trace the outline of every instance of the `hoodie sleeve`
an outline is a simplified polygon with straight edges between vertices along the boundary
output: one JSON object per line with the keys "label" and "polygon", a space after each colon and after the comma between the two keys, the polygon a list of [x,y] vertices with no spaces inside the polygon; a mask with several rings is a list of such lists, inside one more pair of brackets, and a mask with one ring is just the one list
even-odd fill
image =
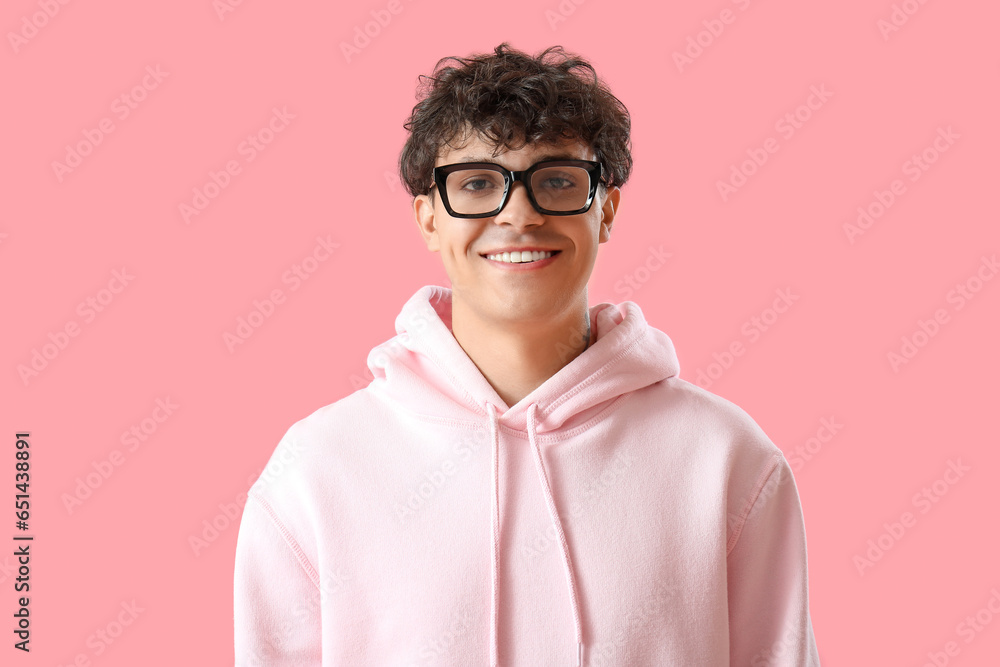
{"label": "hoodie sleeve", "polygon": [[310,572],[314,572],[295,541],[273,514],[273,510],[262,500],[251,494],[244,509],[237,541],[234,577],[234,615],[236,667],[308,667],[321,665],[321,634],[319,588]]}
{"label": "hoodie sleeve", "polygon": [[819,667],[819,660],[809,612],[806,541],[801,505],[792,472],[784,456],[779,452],[770,461],[771,470],[754,489],[745,504],[744,519],[732,536],[727,561],[730,638],[730,665],[736,667]]}

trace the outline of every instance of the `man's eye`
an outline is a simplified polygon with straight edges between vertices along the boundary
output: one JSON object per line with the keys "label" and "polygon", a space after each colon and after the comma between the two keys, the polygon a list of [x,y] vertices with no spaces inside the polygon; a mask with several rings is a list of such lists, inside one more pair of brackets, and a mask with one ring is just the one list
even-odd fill
{"label": "man's eye", "polygon": [[572,187],[576,184],[567,178],[558,178],[554,177],[552,178],[547,178],[543,184],[542,182],[542,187],[552,190],[564,190]]}
{"label": "man's eye", "polygon": [[494,188],[494,184],[489,179],[473,179],[466,182],[461,188],[466,191],[479,192]]}

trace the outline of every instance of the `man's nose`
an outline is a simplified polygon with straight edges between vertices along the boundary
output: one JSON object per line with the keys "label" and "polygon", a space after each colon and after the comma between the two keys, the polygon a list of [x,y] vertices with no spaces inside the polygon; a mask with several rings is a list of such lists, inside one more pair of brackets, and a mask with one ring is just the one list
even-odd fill
{"label": "man's nose", "polygon": [[498,224],[509,223],[517,226],[536,225],[543,223],[545,217],[533,207],[529,198],[524,184],[520,182],[514,182],[511,187],[509,199],[501,212],[494,219]]}

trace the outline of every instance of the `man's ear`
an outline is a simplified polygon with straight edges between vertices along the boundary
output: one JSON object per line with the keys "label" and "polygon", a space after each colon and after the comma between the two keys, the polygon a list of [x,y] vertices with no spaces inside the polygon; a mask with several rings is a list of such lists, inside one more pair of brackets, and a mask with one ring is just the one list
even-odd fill
{"label": "man's ear", "polygon": [[413,204],[414,219],[429,251],[435,252],[440,250],[439,240],[435,224],[435,212],[434,203],[428,195],[419,195],[414,198]]}
{"label": "man's ear", "polygon": [[607,242],[610,238],[610,232],[620,204],[620,188],[613,186],[607,190],[607,194],[604,199],[601,211],[601,218],[599,234],[599,243]]}

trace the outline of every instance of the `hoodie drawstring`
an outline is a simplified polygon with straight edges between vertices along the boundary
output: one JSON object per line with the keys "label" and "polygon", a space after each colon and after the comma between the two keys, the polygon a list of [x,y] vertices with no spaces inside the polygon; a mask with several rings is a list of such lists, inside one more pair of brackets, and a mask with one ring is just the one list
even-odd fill
{"label": "hoodie drawstring", "polygon": [[[578,648],[578,660],[577,667],[582,667],[584,648],[576,584],[567,542],[553,497],[536,436],[536,415],[537,405],[533,403],[528,406],[527,419],[527,430],[529,442],[533,450],[536,467],[552,523],[558,535],[567,578]],[[500,537],[499,520],[499,425],[495,406],[486,400],[486,406],[490,419],[492,446],[492,529],[493,536],[492,555],[491,631],[491,667],[498,667],[498,588]]]}
{"label": "hoodie drawstring", "polygon": [[491,667],[498,667],[498,581],[499,559],[499,499],[498,476],[498,424],[495,405],[487,401],[486,406],[490,416],[492,461],[492,476],[491,523],[493,536],[492,545],[491,598],[491,624],[490,628],[491,656],[490,663]]}

